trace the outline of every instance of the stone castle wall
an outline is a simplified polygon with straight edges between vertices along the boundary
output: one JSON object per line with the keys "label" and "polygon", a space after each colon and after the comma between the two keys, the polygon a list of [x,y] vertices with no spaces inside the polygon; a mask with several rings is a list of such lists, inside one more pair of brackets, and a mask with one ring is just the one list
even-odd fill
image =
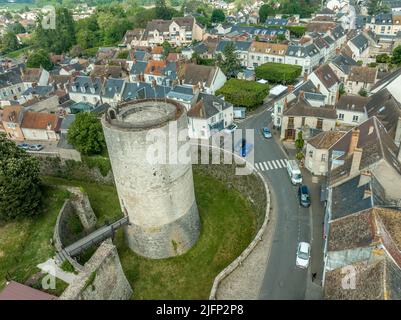
{"label": "stone castle wall", "polygon": [[60,300],[127,300],[131,298],[133,291],[123,271],[118,254],[117,250],[110,239],[103,242],[88,262],[84,266],[82,271],[78,274],[76,278],[60,296]]}

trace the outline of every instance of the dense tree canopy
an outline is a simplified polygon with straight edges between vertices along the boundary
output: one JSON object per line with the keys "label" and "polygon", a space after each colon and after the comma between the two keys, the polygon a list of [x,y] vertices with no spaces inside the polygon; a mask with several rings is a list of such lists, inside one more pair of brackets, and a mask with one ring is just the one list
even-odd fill
{"label": "dense tree canopy", "polygon": [[15,34],[16,33],[10,32],[8,32],[2,37],[1,42],[1,51],[4,53],[6,53],[17,50],[21,47]]}
{"label": "dense tree canopy", "polygon": [[49,57],[49,54],[43,49],[41,49],[34,52],[30,55],[29,56],[26,63],[26,66],[30,68],[37,68],[42,67],[47,70],[51,70],[53,66],[53,65]]}
{"label": "dense tree canopy", "polygon": [[225,20],[225,15],[223,10],[219,9],[214,9],[212,12],[211,18],[211,22],[215,23],[224,22]]}
{"label": "dense tree canopy", "polygon": [[86,155],[97,154],[101,153],[106,147],[105,142],[104,136],[101,124],[99,120],[91,113],[87,113],[85,112],[77,114],[77,115],[75,120],[69,128],[67,138],[69,143],[73,145],[77,150]]}
{"label": "dense tree canopy", "polygon": [[267,80],[272,83],[282,83],[286,84],[290,83],[294,83],[296,79],[300,76],[302,71],[302,67],[297,65],[292,65],[277,63],[269,62],[258,66],[255,70],[256,77]]}
{"label": "dense tree canopy", "polygon": [[400,65],[401,63],[401,45],[399,46],[397,46],[393,51],[391,61],[394,65],[395,64]]}
{"label": "dense tree canopy", "polygon": [[4,134],[0,134],[0,220],[8,220],[20,217],[37,215],[41,197],[39,173],[40,172],[38,160],[17,147],[15,143],[7,139]]}
{"label": "dense tree canopy", "polygon": [[273,7],[267,4],[264,4],[260,7],[259,12],[259,18],[261,23],[264,23],[268,17],[274,14],[275,12]]}
{"label": "dense tree canopy", "polygon": [[46,50],[49,52],[53,52],[59,54],[67,51],[76,43],[75,32],[75,28],[74,21],[72,17],[71,12],[66,8],[58,7],[56,10],[55,29],[51,29],[43,28],[41,21],[43,17],[39,16],[38,19],[38,25],[35,31],[35,41],[37,46]]}
{"label": "dense tree canopy", "polygon": [[236,76],[237,73],[242,69],[241,64],[236,52],[235,45],[233,42],[229,42],[224,48],[223,51],[223,55],[218,57],[218,64],[219,66],[227,77],[231,77]]}
{"label": "dense tree canopy", "polygon": [[225,100],[237,106],[241,106],[246,107],[250,109],[254,108],[262,104],[264,99],[268,94],[269,86],[265,84],[261,84],[254,81],[250,81],[237,79],[232,78],[227,81],[222,88],[221,88],[215,93],[218,95],[223,93]]}

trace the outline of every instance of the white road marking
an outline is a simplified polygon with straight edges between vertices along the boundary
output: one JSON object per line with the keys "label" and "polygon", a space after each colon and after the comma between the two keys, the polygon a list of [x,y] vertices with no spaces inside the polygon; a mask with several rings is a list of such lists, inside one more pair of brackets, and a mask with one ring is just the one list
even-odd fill
{"label": "white road marking", "polygon": [[274,169],[277,169],[277,167],[274,161],[271,161],[272,165],[273,165]]}
{"label": "white road marking", "polygon": [[280,159],[280,161],[283,165],[283,167],[286,167],[287,163],[286,165],[286,159]]}
{"label": "white road marking", "polygon": [[263,162],[264,167],[265,165],[266,170],[269,170],[269,168],[266,163],[267,162]]}

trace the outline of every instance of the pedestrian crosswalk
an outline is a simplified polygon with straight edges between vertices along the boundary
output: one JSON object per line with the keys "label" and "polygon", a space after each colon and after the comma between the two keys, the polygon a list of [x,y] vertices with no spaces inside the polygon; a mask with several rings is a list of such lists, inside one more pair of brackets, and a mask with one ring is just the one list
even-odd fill
{"label": "pedestrian crosswalk", "polygon": [[260,171],[264,171],[275,170],[279,169],[286,168],[287,164],[287,159],[279,159],[275,160],[271,160],[260,162],[255,163],[255,168]]}

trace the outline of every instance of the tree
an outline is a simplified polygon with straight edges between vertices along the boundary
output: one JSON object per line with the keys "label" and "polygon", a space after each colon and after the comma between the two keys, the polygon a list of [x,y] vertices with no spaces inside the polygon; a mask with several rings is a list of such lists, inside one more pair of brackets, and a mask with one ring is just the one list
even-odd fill
{"label": "tree", "polygon": [[270,16],[274,14],[274,10],[271,6],[267,4],[264,4],[260,7],[259,12],[259,16],[261,23],[265,23],[265,22],[269,15]]}
{"label": "tree", "polygon": [[401,45],[397,46],[393,51],[391,61],[392,63],[397,65],[401,64]]}
{"label": "tree", "polygon": [[223,52],[223,56],[218,57],[218,63],[223,72],[227,77],[231,77],[236,76],[237,73],[242,69],[241,65],[240,60],[237,55],[234,42],[230,42],[224,47]]}
{"label": "tree", "polygon": [[13,24],[8,27],[8,30],[13,33],[18,34],[27,32],[26,31],[26,29],[20,24],[22,23],[17,22]]}
{"label": "tree", "polygon": [[48,54],[45,50],[41,49],[40,49],[29,56],[26,63],[26,66],[30,68],[37,68],[42,67],[47,70],[51,70],[53,66],[53,65]]}
{"label": "tree", "polygon": [[17,50],[21,47],[15,34],[16,33],[8,32],[7,32],[1,40],[1,48],[4,53],[6,53]]}
{"label": "tree", "polygon": [[214,9],[212,12],[211,18],[211,22],[214,23],[224,22],[225,20],[225,15],[223,10],[219,9]]}
{"label": "tree", "polygon": [[383,5],[381,0],[370,0],[368,4],[368,14],[371,15],[376,15],[380,13],[388,13],[390,10],[389,6]]}
{"label": "tree", "polygon": [[20,217],[32,216],[38,214],[41,197],[40,184],[40,180],[39,176],[40,172],[39,163],[37,159],[29,155],[23,150],[18,148],[15,143],[7,139],[4,134],[0,134],[0,191],[0,220],[8,220]]}
{"label": "tree", "polygon": [[68,142],[74,146],[77,150],[86,155],[95,154],[99,154],[106,148],[104,136],[101,124],[99,120],[91,113],[86,113],[86,112],[77,114],[75,121],[71,125],[68,131],[67,138]]}
{"label": "tree", "polygon": [[304,141],[302,131],[299,131],[297,135],[297,139],[295,141],[295,147],[296,145],[297,152],[301,152],[304,146]]}
{"label": "tree", "polygon": [[232,78],[227,81],[221,89],[217,90],[216,95],[224,94],[225,100],[237,106],[242,106],[251,109],[262,104],[264,99],[268,94],[269,86],[265,84],[258,83],[254,81],[250,81],[237,79]]}
{"label": "tree", "polygon": [[269,62],[255,68],[255,73],[258,78],[264,79],[274,83],[282,83],[286,84],[290,83],[294,83],[299,76],[300,76],[302,71],[302,67],[297,65],[292,65],[277,63]]}
{"label": "tree", "polygon": [[162,44],[163,50],[163,55],[165,59],[172,50],[172,47],[170,43],[168,41],[164,41]]}
{"label": "tree", "polygon": [[368,93],[366,89],[363,88],[362,87],[358,93],[359,95],[363,97],[367,97]]}
{"label": "tree", "polygon": [[380,54],[376,56],[376,62],[379,63],[390,63],[391,61],[391,59],[389,55],[385,53],[381,54]]}
{"label": "tree", "polygon": [[43,18],[42,16],[38,16],[37,23],[37,27],[34,36],[37,47],[42,48],[50,52],[54,52],[58,54],[66,52],[76,43],[75,32],[75,28],[74,21],[72,17],[71,12],[66,8],[58,7],[56,10],[55,29],[47,29],[43,27],[41,22]]}

